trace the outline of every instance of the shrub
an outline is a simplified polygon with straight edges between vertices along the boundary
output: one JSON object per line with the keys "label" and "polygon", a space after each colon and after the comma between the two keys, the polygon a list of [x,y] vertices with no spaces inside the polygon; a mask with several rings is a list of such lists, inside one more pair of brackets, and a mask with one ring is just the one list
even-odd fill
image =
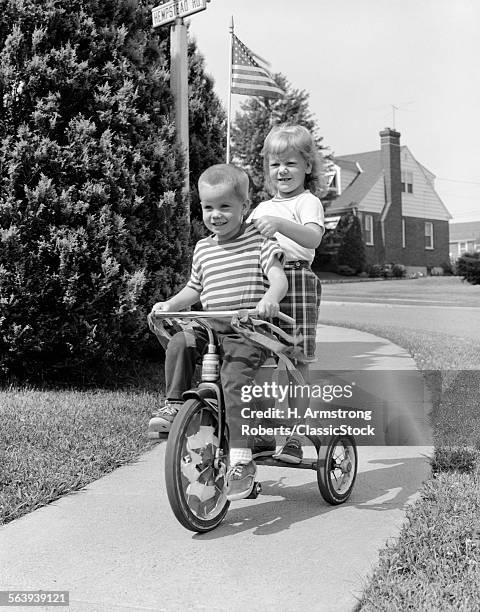
{"label": "shrub", "polygon": [[443,276],[444,272],[442,267],[436,266],[435,266],[431,268],[430,273],[431,276]]}
{"label": "shrub", "polygon": [[347,265],[339,265],[337,268],[338,274],[345,276],[354,276],[355,274],[355,270],[349,266]]}
{"label": "shrub", "polygon": [[355,215],[351,214],[341,219],[337,227],[339,232],[341,232],[341,241],[337,256],[337,261],[338,269],[343,266],[347,266],[354,270],[354,274],[361,272],[365,266],[366,257],[360,221]]}
{"label": "shrub", "polygon": [[393,278],[393,268],[392,264],[384,264],[382,267],[382,276],[387,279],[392,278]]}
{"label": "shrub", "polygon": [[392,273],[393,277],[398,278],[404,278],[406,275],[406,268],[404,265],[400,264],[394,264],[392,268]]}
{"label": "shrub", "polygon": [[[62,376],[72,381],[75,372],[105,375],[104,368],[131,361],[150,337],[144,316],[152,303],[168,297],[184,280],[188,258],[188,224],[185,217],[186,201],[182,193],[183,159],[176,143],[169,84],[168,29],[151,30],[151,7],[145,2],[110,2],[59,0],[47,3],[2,1],[2,27],[0,31],[0,285],[0,373],[12,376]],[[198,87],[190,120],[209,148],[207,113],[200,111],[209,91],[200,100]],[[202,80],[204,89],[212,88],[198,60],[191,69],[196,81]],[[196,157],[192,173],[202,170]]]}
{"label": "shrub", "polygon": [[371,264],[371,265],[367,267],[367,272],[369,277],[372,278],[378,278],[382,277],[383,273],[382,266],[378,264]]}
{"label": "shrub", "polygon": [[319,270],[329,272],[337,272],[337,267],[335,255],[334,253],[330,251],[326,252],[324,242],[323,240],[322,243],[316,251],[315,257],[312,263],[312,269]]}
{"label": "shrub", "polygon": [[441,267],[442,267],[444,275],[452,275],[456,272],[454,272],[454,268],[451,261],[447,261],[447,262],[442,263]]}
{"label": "shrub", "polygon": [[465,280],[472,284],[480,284],[480,251],[473,253],[466,253],[457,260],[456,270],[458,275],[463,277],[463,280]]}

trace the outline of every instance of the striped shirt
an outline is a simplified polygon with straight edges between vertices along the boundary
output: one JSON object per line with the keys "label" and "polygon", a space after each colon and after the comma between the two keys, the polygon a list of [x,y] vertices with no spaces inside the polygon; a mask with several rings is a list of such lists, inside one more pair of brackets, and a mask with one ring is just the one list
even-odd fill
{"label": "striped shirt", "polygon": [[191,275],[187,285],[200,293],[201,304],[205,310],[235,310],[245,308],[255,308],[269,286],[267,274],[276,258],[283,264],[284,255],[276,240],[263,237],[253,225],[248,225],[242,234],[231,240],[219,243],[214,237],[208,237],[200,240],[196,245],[193,256]]}

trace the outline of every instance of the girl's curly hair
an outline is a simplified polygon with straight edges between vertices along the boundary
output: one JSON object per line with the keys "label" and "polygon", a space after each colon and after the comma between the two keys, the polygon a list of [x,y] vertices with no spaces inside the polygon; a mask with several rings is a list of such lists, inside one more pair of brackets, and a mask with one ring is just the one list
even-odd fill
{"label": "girl's curly hair", "polygon": [[270,179],[269,168],[269,159],[270,155],[279,155],[284,153],[289,150],[293,150],[299,153],[307,163],[311,164],[311,170],[305,177],[305,182],[304,187],[317,196],[323,195],[326,187],[324,162],[313,137],[309,131],[304,127],[300,125],[293,125],[283,124],[272,128],[265,140],[263,148],[261,152],[264,158],[263,164],[266,187],[270,194],[275,195],[275,191]]}

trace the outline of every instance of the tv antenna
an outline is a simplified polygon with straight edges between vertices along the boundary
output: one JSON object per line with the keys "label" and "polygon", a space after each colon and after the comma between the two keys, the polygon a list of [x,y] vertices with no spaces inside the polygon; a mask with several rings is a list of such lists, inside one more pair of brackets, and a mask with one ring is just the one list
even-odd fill
{"label": "tv antenna", "polygon": [[[391,104],[392,110],[392,127],[394,131],[395,129],[395,111],[397,111],[414,112],[412,111],[393,104]],[[408,102],[403,102],[402,105],[403,106],[409,105],[415,103],[412,101]]]}

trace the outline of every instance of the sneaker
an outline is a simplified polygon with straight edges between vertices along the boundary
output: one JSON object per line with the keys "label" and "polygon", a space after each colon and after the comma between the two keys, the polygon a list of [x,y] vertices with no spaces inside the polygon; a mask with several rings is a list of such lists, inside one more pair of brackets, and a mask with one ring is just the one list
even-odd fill
{"label": "sneaker", "polygon": [[226,479],[226,496],[229,501],[233,501],[245,498],[252,492],[257,471],[255,463],[253,460],[246,464],[235,464],[228,469]]}
{"label": "sneaker", "polygon": [[300,463],[303,458],[303,452],[300,440],[293,437],[287,439],[285,444],[274,456],[275,459],[289,463],[296,464]]}
{"label": "sneaker", "polygon": [[167,399],[162,407],[152,413],[152,417],[149,422],[148,429],[148,438],[153,439],[158,439],[161,435],[169,432],[174,419],[183,403],[181,402],[170,401]]}
{"label": "sneaker", "polygon": [[265,437],[257,436],[252,438],[251,445],[252,454],[253,458],[265,456],[271,456],[275,454],[276,448],[276,444],[275,437]]}

